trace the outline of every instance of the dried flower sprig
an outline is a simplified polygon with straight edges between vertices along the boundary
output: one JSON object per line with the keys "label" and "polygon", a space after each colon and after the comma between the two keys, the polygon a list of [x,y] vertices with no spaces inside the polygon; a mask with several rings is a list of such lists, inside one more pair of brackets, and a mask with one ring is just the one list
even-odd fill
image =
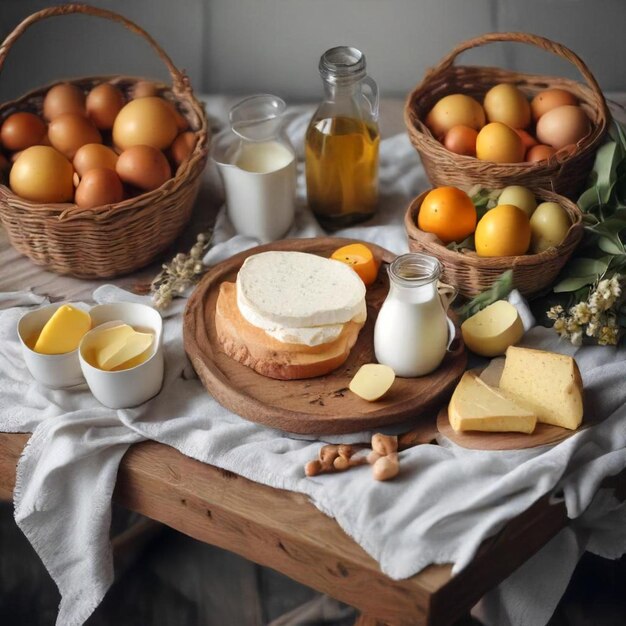
{"label": "dried flower sprig", "polygon": [[203,264],[202,259],[210,247],[212,238],[212,230],[198,235],[196,241],[188,254],[179,253],[168,263],[162,265],[162,270],[151,283],[150,288],[155,308],[163,310],[170,305],[174,297],[181,296],[188,287],[196,283],[200,277],[208,268]]}
{"label": "dried flower sprig", "polygon": [[547,317],[554,321],[553,327],[560,337],[568,340],[574,345],[582,345],[585,336],[593,340],[600,345],[617,345],[620,338],[619,312],[623,291],[620,277],[616,274],[612,278],[600,280],[590,291],[586,300],[582,300],[570,307],[567,311],[560,305],[553,306],[547,313]]}

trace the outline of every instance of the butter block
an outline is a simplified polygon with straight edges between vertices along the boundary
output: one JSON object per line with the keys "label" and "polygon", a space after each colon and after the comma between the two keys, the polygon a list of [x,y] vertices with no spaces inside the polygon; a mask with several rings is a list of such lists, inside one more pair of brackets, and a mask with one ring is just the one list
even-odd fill
{"label": "butter block", "polygon": [[120,324],[120,325],[107,328],[94,334],[91,345],[95,359],[95,365],[102,370],[109,371],[116,369],[126,369],[135,365],[126,365],[134,362],[146,352],[152,344],[154,337],[152,333],[145,333],[137,332],[129,324]]}
{"label": "butter block", "polygon": [[482,356],[491,357],[504,354],[509,346],[513,345],[520,341],[524,334],[523,323],[516,308],[506,300],[500,300],[493,303],[466,320],[461,326],[461,330],[464,342],[471,351]]}
{"label": "butter block", "polygon": [[76,350],[83,336],[90,330],[92,322],[89,313],[70,305],[62,305],[55,312],[42,329],[34,346],[34,351],[43,354],[51,355],[68,353]]}
{"label": "butter block", "polygon": [[349,389],[358,396],[370,402],[381,399],[390,389],[395,379],[395,374],[392,368],[386,365],[369,363],[361,366],[349,384]]}
{"label": "butter block", "polygon": [[507,349],[505,365],[500,381],[500,388],[508,393],[514,398],[523,402],[535,411],[540,422],[575,430],[581,423],[583,415],[583,387],[581,375],[575,360],[569,356],[543,351],[512,346]]}
{"label": "butter block", "polygon": [[466,372],[457,386],[450,401],[448,409],[448,417],[452,428],[457,431],[518,432],[530,434],[534,431],[537,420],[536,414],[529,408],[515,401],[497,389],[488,385],[471,372]]}

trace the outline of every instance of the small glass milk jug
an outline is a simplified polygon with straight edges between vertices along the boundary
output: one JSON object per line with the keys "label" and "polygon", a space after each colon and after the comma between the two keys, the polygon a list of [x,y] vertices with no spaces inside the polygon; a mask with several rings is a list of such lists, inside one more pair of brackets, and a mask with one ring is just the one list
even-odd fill
{"label": "small glass milk jug", "polygon": [[420,253],[411,253],[397,257],[388,267],[390,286],[388,295],[377,317],[374,334],[374,348],[377,362],[390,366],[399,377],[415,377],[425,375],[435,370],[441,363],[455,335],[455,327],[447,315],[447,309],[456,295],[456,290],[448,285],[437,286],[442,266],[436,258]]}
{"label": "small glass milk jug", "polygon": [[237,233],[255,238],[264,243],[280,239],[289,229],[295,216],[296,164],[295,152],[283,129],[286,103],[281,99],[268,93],[245,98],[232,108],[229,116],[231,128],[217,136],[213,146],[212,155],[217,164],[224,184],[227,214]]}
{"label": "small glass milk jug", "polygon": [[308,203],[321,225],[330,229],[340,228],[369,218],[374,214],[378,199],[378,156],[380,139],[378,125],[378,89],[374,80],[366,74],[365,55],[354,47],[341,46],[326,51],[320,59],[319,70],[324,83],[325,98],[313,116],[307,130],[305,143],[306,175]]}

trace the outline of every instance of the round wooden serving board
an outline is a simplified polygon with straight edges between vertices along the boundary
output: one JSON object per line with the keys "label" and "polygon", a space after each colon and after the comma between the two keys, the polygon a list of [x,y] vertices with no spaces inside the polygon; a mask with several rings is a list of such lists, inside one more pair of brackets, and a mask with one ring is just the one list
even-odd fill
{"label": "round wooden serving board", "polygon": [[366,297],[368,318],[346,362],[338,369],[325,376],[310,379],[282,381],[263,376],[225,355],[217,340],[214,321],[215,307],[220,285],[223,281],[235,281],[238,270],[248,256],[268,250],[302,251],[329,257],[334,250],[353,241],[348,239],[329,237],[323,238],[286,240],[257,247],[237,255],[212,268],[202,279],[189,300],[184,317],[183,328],[185,349],[198,375],[208,391],[225,407],[245,418],[277,429],[300,434],[334,434],[354,432],[406,421],[430,411],[432,415],[447,398],[465,369],[467,358],[463,344],[458,336],[442,364],[434,373],[424,377],[409,379],[398,378],[385,398],[373,403],[363,400],[348,390],[349,382],[361,365],[375,361],[373,346],[373,331],[378,311],[387,295],[389,286],[385,264],[393,260],[395,255],[373,244],[368,245],[382,265],[376,282],[368,288]]}
{"label": "round wooden serving board", "polygon": [[529,434],[510,432],[486,432],[476,431],[456,432],[450,424],[446,405],[440,411],[437,417],[437,428],[440,433],[459,446],[470,449],[481,450],[520,450],[559,443],[577,433],[587,425],[583,424],[575,431],[544,423],[537,423],[533,433]]}

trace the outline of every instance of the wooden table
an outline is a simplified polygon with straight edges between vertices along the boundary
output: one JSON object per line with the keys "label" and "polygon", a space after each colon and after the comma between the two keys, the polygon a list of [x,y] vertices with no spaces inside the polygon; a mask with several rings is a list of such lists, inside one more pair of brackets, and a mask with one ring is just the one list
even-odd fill
{"label": "wooden table", "polygon": [[[566,510],[562,504],[551,506],[544,497],[504,528],[499,534],[485,542],[470,565],[455,577],[451,577],[451,565],[433,565],[407,580],[394,581],[382,574],[376,562],[339,528],[336,522],[319,511],[303,495],[271,488],[188,458],[172,448],[152,441],[131,447],[121,463],[114,500],[121,505],[165,524],[196,539],[227,549],[255,562],[275,569],[298,581],[356,607],[361,613],[360,626],[382,624],[394,626],[451,624],[465,616],[482,595],[503,580],[567,525]],[[56,300],[76,300],[89,297],[98,282],[61,277],[37,267],[16,253],[8,244],[4,230],[0,228],[0,291],[14,291],[29,287]],[[16,464],[28,438],[28,434],[0,434],[0,497],[12,498]],[[186,250],[195,233],[207,227],[214,217],[218,202],[206,185],[201,193],[192,223],[174,249]],[[116,280],[116,284],[128,288],[146,285],[158,270],[157,264],[141,272]],[[387,125],[388,132],[397,130],[401,103],[394,101],[382,107],[395,122]],[[626,484],[626,474],[619,485]]]}

